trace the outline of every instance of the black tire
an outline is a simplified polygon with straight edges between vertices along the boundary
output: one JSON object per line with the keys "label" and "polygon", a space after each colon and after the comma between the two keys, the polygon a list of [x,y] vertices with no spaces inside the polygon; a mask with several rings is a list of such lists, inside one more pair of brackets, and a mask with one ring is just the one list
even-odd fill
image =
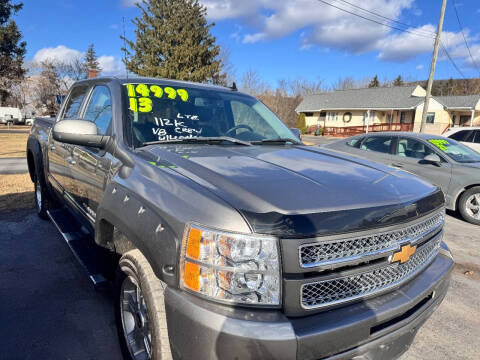
{"label": "black tire", "polygon": [[39,217],[45,220],[49,219],[47,212],[51,203],[51,201],[45,181],[41,160],[35,161],[35,169],[34,190],[34,194],[36,210]]}
{"label": "black tire", "polygon": [[[165,360],[171,360],[172,357],[168,335],[164,298],[164,292],[166,288],[166,284],[157,278],[147,260],[139,250],[131,250],[123,255],[120,260],[116,280],[116,296],[115,313],[119,338],[124,358],[130,360],[142,359]],[[135,350],[127,344],[127,334],[130,329],[134,329],[129,333],[131,338],[137,334],[139,338],[148,338],[147,332],[149,331],[150,339],[150,355],[145,346],[142,350],[141,346],[133,346],[138,352],[136,358],[133,354]],[[138,304],[142,304],[134,316],[128,309],[139,308],[130,303],[135,292]],[[139,288],[140,293],[132,290]],[[148,356],[142,357],[142,352]]]}
{"label": "black tire", "polygon": [[473,224],[480,225],[480,186],[476,186],[469,189],[462,194],[459,200],[458,208],[460,213],[465,220]]}

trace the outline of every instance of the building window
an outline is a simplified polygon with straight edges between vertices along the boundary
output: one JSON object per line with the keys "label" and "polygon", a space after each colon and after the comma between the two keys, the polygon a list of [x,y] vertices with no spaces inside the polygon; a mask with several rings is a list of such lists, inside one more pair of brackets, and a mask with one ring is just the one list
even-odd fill
{"label": "building window", "polygon": [[400,117],[400,122],[401,124],[405,123],[406,116],[406,112],[401,112]]}
{"label": "building window", "polygon": [[307,117],[312,117],[313,116],[313,112],[306,112],[305,115]]}
{"label": "building window", "polygon": [[435,123],[434,122],[435,117],[435,113],[433,112],[428,112],[427,115],[426,119],[426,123],[431,124]]}
{"label": "building window", "polygon": [[338,119],[338,112],[328,112],[327,115],[327,121],[332,121],[336,122]]}
{"label": "building window", "polygon": [[320,117],[326,117],[326,112],[321,112],[320,115]]}

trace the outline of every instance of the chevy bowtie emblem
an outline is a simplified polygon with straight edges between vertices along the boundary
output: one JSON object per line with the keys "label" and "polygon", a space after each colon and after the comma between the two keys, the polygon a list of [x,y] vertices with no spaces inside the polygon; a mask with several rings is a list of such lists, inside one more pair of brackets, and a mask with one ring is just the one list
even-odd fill
{"label": "chevy bowtie emblem", "polygon": [[390,258],[390,262],[392,263],[399,262],[402,264],[408,261],[411,257],[411,256],[415,254],[417,246],[416,245],[412,247],[409,243],[408,245],[402,246],[401,250],[393,254]]}

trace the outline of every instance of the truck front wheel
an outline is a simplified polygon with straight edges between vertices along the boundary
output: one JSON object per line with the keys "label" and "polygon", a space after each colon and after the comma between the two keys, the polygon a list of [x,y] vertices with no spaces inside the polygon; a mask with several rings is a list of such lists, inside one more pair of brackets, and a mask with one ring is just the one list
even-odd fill
{"label": "truck front wheel", "polygon": [[35,203],[38,216],[43,219],[48,219],[47,211],[49,208],[50,201],[47,187],[44,180],[43,173],[41,166],[38,161],[34,163],[36,168],[35,171],[34,187],[35,199]]}
{"label": "truck front wheel", "polygon": [[160,360],[172,360],[168,334],[164,300],[164,292],[167,285],[157,278],[147,260],[139,250],[133,250],[124,254],[120,260],[117,273],[116,286],[117,303],[115,307],[118,333],[124,357],[131,360],[147,359]]}

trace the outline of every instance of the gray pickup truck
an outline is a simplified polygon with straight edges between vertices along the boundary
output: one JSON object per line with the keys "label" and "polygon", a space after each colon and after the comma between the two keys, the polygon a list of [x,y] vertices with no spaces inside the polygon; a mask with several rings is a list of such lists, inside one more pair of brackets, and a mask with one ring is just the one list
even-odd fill
{"label": "gray pickup truck", "polygon": [[53,221],[95,284],[113,284],[115,289],[117,325],[125,359],[393,359],[407,350],[417,331],[445,297],[453,264],[452,256],[442,240],[445,219],[444,198],[440,189],[406,172],[372,162],[305,145],[266,106],[254,98],[231,88],[165,80],[101,78],[74,83],[55,120],[36,119],[27,146],[28,166],[35,190],[38,215]]}

